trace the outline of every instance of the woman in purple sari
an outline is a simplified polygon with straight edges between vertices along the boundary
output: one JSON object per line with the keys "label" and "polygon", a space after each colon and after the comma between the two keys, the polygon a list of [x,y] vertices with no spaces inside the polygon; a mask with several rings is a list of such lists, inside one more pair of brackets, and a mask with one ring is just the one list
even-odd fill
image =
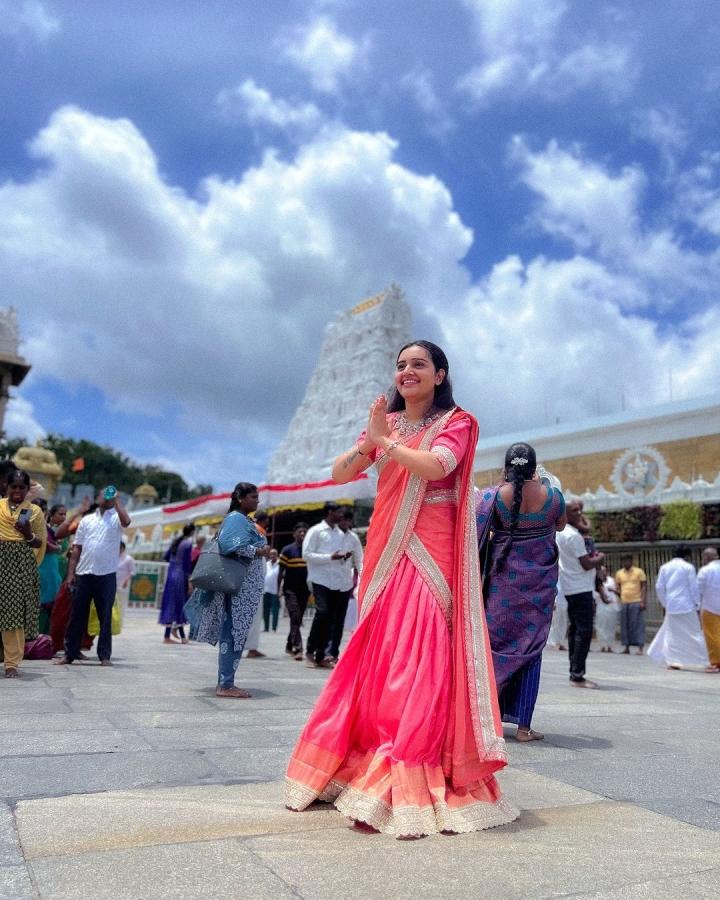
{"label": "woman in purple sari", "polygon": [[482,490],[477,509],[478,536],[484,576],[483,594],[502,720],[517,724],[517,741],[541,740],[544,735],[531,729],[531,720],[538,694],[542,655],[551,625],[558,574],[558,553],[554,534],[565,526],[565,503],[562,493],[556,488],[542,484],[536,476],[536,453],[527,443],[514,443],[505,454],[504,484]]}
{"label": "woman in purple sari", "polygon": [[188,643],[183,626],[187,623],[183,608],[189,597],[189,576],[192,570],[192,536],[196,527],[192,524],[185,525],[181,535],[173,540],[164,557],[169,566],[162,599],[159,623],[166,626],[164,636],[164,643],[171,644],[177,642],[170,636],[176,630],[183,644]]}

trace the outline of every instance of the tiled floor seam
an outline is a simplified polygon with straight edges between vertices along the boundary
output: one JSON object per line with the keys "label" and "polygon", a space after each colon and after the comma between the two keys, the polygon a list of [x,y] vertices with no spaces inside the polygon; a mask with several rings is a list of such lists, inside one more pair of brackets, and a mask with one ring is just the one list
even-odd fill
{"label": "tiled floor seam", "polygon": [[306,899],[297,886],[285,880],[253,847],[248,845],[247,849],[250,854],[262,867],[276,878],[290,891],[292,895],[300,900]]}
{"label": "tiled floor seam", "polygon": [[41,896],[28,860],[26,859],[23,847],[20,838],[16,816],[17,801],[6,799],[3,801],[10,812],[12,824],[11,828],[15,846],[21,861],[15,866],[19,869],[24,869],[33,891],[33,897],[39,899]]}

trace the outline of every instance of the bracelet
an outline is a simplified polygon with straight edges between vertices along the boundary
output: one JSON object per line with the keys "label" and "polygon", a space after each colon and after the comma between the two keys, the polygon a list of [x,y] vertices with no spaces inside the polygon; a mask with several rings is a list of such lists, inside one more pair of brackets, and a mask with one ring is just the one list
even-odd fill
{"label": "bracelet", "polygon": [[365,457],[369,454],[364,453],[360,448],[360,444],[359,439],[356,445],[356,450],[358,454],[364,457]]}
{"label": "bracelet", "polygon": [[401,445],[402,441],[395,439],[386,449],[386,454],[389,455],[389,453],[397,447]]}

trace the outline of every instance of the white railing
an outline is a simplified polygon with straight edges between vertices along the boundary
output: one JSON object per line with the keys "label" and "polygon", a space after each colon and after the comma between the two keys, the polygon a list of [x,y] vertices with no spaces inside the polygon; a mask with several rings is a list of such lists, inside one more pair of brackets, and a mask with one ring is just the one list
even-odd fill
{"label": "white railing", "polygon": [[612,576],[620,569],[622,556],[629,554],[633,556],[634,564],[644,571],[648,581],[647,604],[647,620],[650,625],[661,624],[663,616],[663,610],[656,596],[655,585],[659,567],[671,559],[678,544],[682,543],[691,550],[691,561],[696,568],[700,568],[702,552],[705,547],[718,545],[716,540],[694,540],[692,541],[661,541],[655,542],[597,543],[596,548],[605,554],[607,571]]}

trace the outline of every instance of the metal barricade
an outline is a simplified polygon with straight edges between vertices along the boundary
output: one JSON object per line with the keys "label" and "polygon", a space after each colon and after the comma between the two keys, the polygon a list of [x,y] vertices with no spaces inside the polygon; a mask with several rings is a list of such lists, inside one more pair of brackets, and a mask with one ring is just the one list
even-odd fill
{"label": "metal barricade", "polygon": [[128,609],[139,608],[160,608],[164,588],[167,577],[168,563],[160,561],[138,560],[136,564],[136,572],[131,580],[127,605]]}

